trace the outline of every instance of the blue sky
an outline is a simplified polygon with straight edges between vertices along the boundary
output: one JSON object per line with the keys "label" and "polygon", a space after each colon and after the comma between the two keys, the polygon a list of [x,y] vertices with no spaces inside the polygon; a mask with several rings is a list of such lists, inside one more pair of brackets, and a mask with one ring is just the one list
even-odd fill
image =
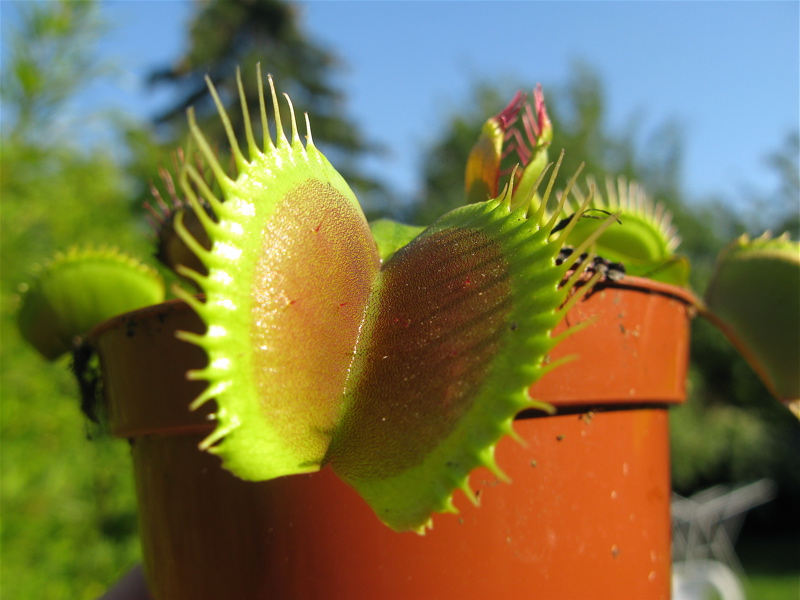
{"label": "blue sky", "polygon": [[[776,183],[763,158],[780,147],[788,131],[800,128],[800,2],[351,2],[320,0],[300,3],[305,30],[339,56],[344,64],[336,82],[348,95],[347,110],[369,138],[390,148],[389,155],[368,165],[371,170],[408,195],[414,192],[422,147],[434,141],[448,112],[469,102],[469,92],[476,81],[515,79],[531,88],[538,82],[552,86],[565,85],[574,60],[583,60],[596,69],[605,84],[611,123],[622,126],[634,115],[640,115],[645,133],[672,118],[684,129],[686,149],[685,185],[695,198],[717,192],[735,200],[745,185],[767,190]],[[143,117],[150,115],[167,99],[144,88],[143,79],[149,70],[174,60],[185,46],[185,25],[192,11],[190,2],[142,1],[104,1],[102,11],[112,28],[97,48],[100,55],[113,60],[120,71],[114,79],[93,87],[79,98],[75,110],[86,114],[113,106]]]}

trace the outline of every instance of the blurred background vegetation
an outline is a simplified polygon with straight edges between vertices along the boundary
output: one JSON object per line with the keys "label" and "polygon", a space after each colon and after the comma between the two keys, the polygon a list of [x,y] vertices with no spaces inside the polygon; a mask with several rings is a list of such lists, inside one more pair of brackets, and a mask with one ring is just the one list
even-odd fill
{"label": "blurred background vegetation", "polygon": [[[346,95],[336,87],[337,58],[305,35],[293,5],[276,0],[212,1],[196,5],[186,53],[151,74],[152,87],[172,90],[174,104],[149,123],[133,122],[121,114],[96,114],[101,127],[114,132],[114,146],[81,144],[80,123],[71,121],[67,105],[77,90],[95,78],[109,76],[114,66],[97,62],[94,44],[105,28],[94,2],[19,3],[20,17],[2,73],[3,126],[0,138],[0,197],[3,201],[0,228],[2,402],[0,406],[2,527],[0,573],[3,599],[88,599],[96,597],[139,558],[135,508],[127,445],[88,425],[81,414],[67,359],[47,364],[20,340],[14,323],[17,285],[29,278],[33,265],[79,241],[114,245],[143,258],[151,253],[142,207],[159,167],[185,139],[185,108],[196,105],[200,122],[216,144],[225,146],[202,78],[207,72],[228,99],[232,98],[235,65],[250,74],[259,60],[303,110],[313,115],[316,141],[367,204],[370,219],[383,215],[423,224],[461,203],[465,160],[484,120],[504,107],[516,89],[530,89],[532,82],[476,81],[472,102],[443,119],[437,141],[424,150],[422,187],[414,198],[401,198],[359,170],[359,158],[379,151],[346,115]],[[795,598],[800,567],[790,556],[799,552],[800,514],[800,424],[770,397],[759,381],[717,331],[699,319],[694,322],[688,403],[672,411],[673,484],[684,495],[716,483],[745,482],[768,476],[779,484],[779,498],[748,516],[746,532],[758,549],[747,553],[765,582],[756,597]],[[735,234],[787,230],[798,239],[798,132],[787,132],[785,145],[764,159],[775,169],[781,184],[768,195],[753,195],[745,212],[734,212],[724,197],[692,198],[683,191],[681,128],[669,121],[653,131],[642,131],[634,118],[620,132],[608,129],[603,85],[589,64],[579,64],[559,82],[544,82],[555,133],[554,148],[566,148],[567,174],[586,160],[586,171],[602,180],[607,172],[638,180],[672,211],[693,267],[692,287],[702,293],[715,255]],[[258,102],[254,78],[246,77],[248,103]],[[770,548],[780,548],[781,559],[763,560]]]}

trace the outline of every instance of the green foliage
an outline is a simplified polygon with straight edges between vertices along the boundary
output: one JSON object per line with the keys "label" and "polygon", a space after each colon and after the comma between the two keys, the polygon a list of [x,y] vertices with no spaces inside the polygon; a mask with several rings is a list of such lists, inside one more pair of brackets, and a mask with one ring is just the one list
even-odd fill
{"label": "green foliage", "polygon": [[705,408],[697,402],[690,402],[673,410],[671,414],[671,433],[673,469],[673,484],[677,492],[687,493],[721,481],[752,481],[765,476],[763,465],[769,462],[774,449],[772,434],[767,424],[747,412],[728,405],[718,404]]}
{"label": "green foliage", "polygon": [[746,574],[744,585],[746,597],[756,600],[797,600],[798,580],[800,576],[800,538],[784,531],[768,536],[757,536],[747,535],[747,523],[745,531],[736,544],[736,552]]}
{"label": "green foliage", "polygon": [[[15,313],[18,306],[15,285],[31,277],[27,268],[47,257],[54,248],[66,248],[76,239],[87,238],[141,248],[141,234],[129,218],[123,173],[102,154],[83,156],[66,148],[46,150],[16,146],[4,140],[0,192],[4,201],[0,238],[0,268],[2,275],[0,330],[2,338],[0,429],[4,450],[0,453],[2,520],[0,573],[5,597],[46,599],[93,598],[139,557],[134,501],[127,448],[117,440],[103,439],[87,444],[85,420],[80,411],[77,390],[64,361],[48,365],[17,334]],[[57,162],[59,168],[46,169]]]}
{"label": "green foliage", "polygon": [[127,448],[118,441],[103,437],[87,444],[87,426],[78,406],[77,390],[64,361],[45,363],[20,337],[16,329],[17,284],[30,280],[32,267],[59,249],[65,250],[79,239],[123,246],[132,252],[147,253],[142,229],[131,219],[127,194],[132,186],[124,170],[105,149],[81,149],[61,131],[81,132],[63,111],[66,103],[97,66],[87,58],[97,24],[94,3],[21,3],[22,26],[14,35],[13,51],[4,75],[4,125],[0,142],[0,188],[3,216],[0,226],[0,314],[2,395],[0,429],[4,450],[0,453],[2,521],[0,573],[3,597],[59,600],[64,598],[93,599],[139,556],[133,489]]}
{"label": "green foliage", "polygon": [[96,74],[100,68],[91,55],[91,49],[101,30],[96,3],[92,1],[78,2],[62,0],[52,3],[18,3],[17,7],[24,26],[9,33],[10,55],[3,73],[0,94],[4,103],[4,111],[10,111],[12,116],[4,115],[4,119],[13,119],[10,132],[3,133],[15,139],[36,137],[40,140],[50,138],[58,124],[59,110],[81,85]]}
{"label": "green foliage", "polygon": [[68,371],[66,361],[47,364],[14,334],[14,326],[4,313],[2,370],[3,392],[0,412],[3,449],[0,459],[2,474],[2,558],[0,565],[3,598],[58,600],[66,598],[93,600],[139,558],[136,511],[128,448],[118,440],[104,437],[88,441],[86,422],[78,407],[74,382]]}

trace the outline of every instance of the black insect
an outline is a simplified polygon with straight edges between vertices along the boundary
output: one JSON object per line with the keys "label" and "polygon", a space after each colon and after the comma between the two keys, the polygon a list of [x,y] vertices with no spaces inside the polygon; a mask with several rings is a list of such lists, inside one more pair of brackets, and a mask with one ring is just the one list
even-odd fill
{"label": "black insect", "polygon": [[[625,276],[625,268],[623,264],[618,262],[612,262],[600,256],[594,257],[589,265],[584,265],[589,253],[582,253],[574,262],[576,268],[583,268],[589,273],[602,273],[604,279],[612,281],[619,281]],[[574,252],[574,248],[569,246],[563,246],[556,259],[556,265],[562,265]]]}
{"label": "black insect", "polygon": [[89,343],[83,343],[73,348],[71,369],[77,381],[81,398],[81,409],[85,416],[93,422],[98,424],[102,421],[98,410],[102,405],[102,382],[100,370],[99,359]]}

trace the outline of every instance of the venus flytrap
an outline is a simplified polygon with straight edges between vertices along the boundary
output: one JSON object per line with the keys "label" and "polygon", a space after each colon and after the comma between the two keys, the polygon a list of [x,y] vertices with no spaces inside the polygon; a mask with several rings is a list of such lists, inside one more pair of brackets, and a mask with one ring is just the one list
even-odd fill
{"label": "venus flytrap", "polygon": [[[188,248],[176,231],[176,224],[179,219],[185,228],[190,231],[194,240],[207,250],[211,243],[198,216],[184,195],[178,192],[178,188],[189,183],[185,182],[180,186],[176,186],[173,176],[166,168],[160,168],[159,173],[167,197],[166,201],[156,185],[151,185],[151,192],[155,202],[144,205],[148,212],[147,219],[155,234],[155,258],[176,273],[183,266],[205,274],[204,267],[193,251]],[[183,165],[185,160],[184,153],[179,151],[176,155],[176,166],[179,173],[186,174]],[[200,199],[205,213],[215,220],[214,214],[207,202]],[[199,163],[197,168],[202,169],[204,165]]]}
{"label": "venus flytrap", "polygon": [[22,299],[18,313],[18,325],[23,338],[47,359],[54,360],[78,347],[86,334],[96,324],[115,315],[163,301],[165,293],[163,279],[152,269],[113,247],[72,247],[66,253],[58,253],[51,259],[35,268],[31,283],[21,286]]}
{"label": "venus flytrap", "polygon": [[[558,231],[572,219],[577,220],[567,245],[574,246],[594,235],[610,214],[617,213],[620,227],[610,227],[597,240],[596,251],[605,259],[623,264],[628,273],[682,286],[688,283],[688,262],[685,257],[673,255],[680,241],[671,222],[671,216],[661,204],[653,204],[639,185],[619,179],[617,187],[610,181],[606,182],[606,197],[596,191],[598,185],[590,179],[587,186],[594,191],[592,200],[585,209],[579,210],[587,196],[578,185],[573,186],[567,202],[559,210],[564,221],[554,230]],[[527,103],[525,94],[519,91],[501,112],[487,120],[468,158],[465,176],[467,201],[477,202],[496,196],[501,183],[508,174],[507,164],[510,156],[518,161],[520,174],[513,185],[512,204],[516,206],[530,193],[531,187],[547,162],[548,149],[553,137],[552,125],[548,117],[541,86],[534,89],[534,107]],[[534,202],[542,202],[537,195]]]}
{"label": "venus flytrap", "polygon": [[[556,257],[572,226],[551,241],[557,218],[545,214],[557,167],[537,208],[531,206],[541,175],[522,200],[515,198],[514,174],[499,197],[453,211],[402,245],[419,231],[385,223],[369,229],[352,192],[315,147],[308,128],[306,145],[301,143],[291,103],[291,139],[276,121],[276,140],[266,139],[262,150],[247,132],[249,160],[239,149],[224,110],[218,101],[239,173],[235,180],[226,176],[194,122],[191,131],[223,190],[223,199],[204,192],[219,221],[211,221],[188,186],[184,191],[214,244],[207,252],[178,221],[176,229],[188,247],[195,249],[209,275],[180,269],[206,293],[205,303],[180,292],[210,328],[206,335],[184,334],[183,338],[202,347],[209,356],[209,367],[189,374],[209,384],[194,406],[213,400],[217,404],[216,429],[200,446],[220,456],[228,469],[244,479],[260,480],[316,470],[327,464],[362,494],[383,521],[395,529],[424,531],[432,512],[451,511],[453,490],[466,487],[468,472],[481,465],[494,469],[493,448],[520,410],[543,406],[527,397],[526,389],[549,369],[540,363],[558,341],[549,335],[568,307],[589,290],[599,276],[576,288],[582,270],[566,278],[572,263],[556,264]],[[274,113],[279,120],[278,97],[270,80]],[[202,188],[202,179],[188,166],[190,180]],[[243,107],[245,124],[251,119]]]}
{"label": "venus flytrap", "polygon": [[18,327],[23,338],[48,360],[54,360],[71,353],[71,369],[76,379],[81,397],[81,409],[92,422],[103,422],[105,414],[102,406],[98,406],[100,369],[96,356],[86,342],[86,335],[98,323],[122,313],[162,302],[165,296],[165,287],[161,276],[153,269],[112,247],[73,247],[64,253],[58,252],[49,260],[34,267],[31,282],[20,286],[20,302],[17,318]]}

